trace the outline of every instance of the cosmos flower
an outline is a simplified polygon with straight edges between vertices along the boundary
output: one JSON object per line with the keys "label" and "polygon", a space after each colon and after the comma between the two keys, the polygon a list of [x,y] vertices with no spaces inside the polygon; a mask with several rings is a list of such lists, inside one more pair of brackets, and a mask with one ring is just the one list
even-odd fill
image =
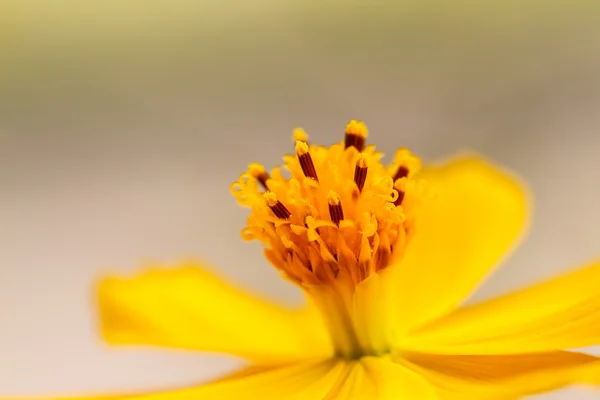
{"label": "cosmos flower", "polygon": [[162,392],[121,396],[141,400],[190,399],[345,399],[515,399],[576,383],[600,383],[597,357],[567,350],[600,343],[600,263],[592,263],[575,271],[473,306],[462,303],[517,243],[528,222],[528,195],[516,178],[476,156],[464,156],[436,165],[421,166],[420,160],[407,149],[398,149],[390,165],[381,164],[382,154],[366,144],[367,127],[359,120],[347,124],[344,141],[327,147],[310,144],[304,130],[295,130],[295,154],[284,156],[285,172],[277,167],[269,173],[262,165],[253,163],[230,189],[239,203],[251,210],[242,238],[262,242],[267,260],[290,282],[306,293],[307,305],[299,309],[288,309],[231,286],[196,263],[147,270],[133,277],[104,279],[98,288],[102,333],[112,344],[145,345],[236,355],[250,361],[248,366],[215,382]]}

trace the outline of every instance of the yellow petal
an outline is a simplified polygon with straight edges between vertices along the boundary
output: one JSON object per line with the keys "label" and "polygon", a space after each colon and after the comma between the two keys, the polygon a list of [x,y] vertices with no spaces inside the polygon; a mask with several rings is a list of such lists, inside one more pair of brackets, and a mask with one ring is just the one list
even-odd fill
{"label": "yellow petal", "polygon": [[600,262],[581,269],[501,297],[460,309],[414,332],[404,343],[407,347],[433,353],[470,354],[487,354],[531,352],[565,349],[600,344]]}
{"label": "yellow petal", "polygon": [[326,331],[315,309],[292,311],[272,304],[233,287],[209,273],[198,265],[190,263],[175,269],[152,269],[134,277],[126,278],[109,277],[100,283],[98,292],[102,333],[111,344],[151,345],[192,350],[228,353],[250,359],[258,363],[273,362],[330,355],[333,351]]}
{"label": "yellow petal", "polygon": [[583,370],[580,378],[579,379],[580,382],[587,385],[594,385],[598,391],[600,388],[600,363],[594,363],[594,364]]}
{"label": "yellow petal", "polygon": [[327,396],[321,400],[342,400],[359,399],[357,393],[362,390],[364,392],[365,379],[367,379],[366,372],[363,364],[357,361],[347,363],[345,370],[340,376],[329,392]]}
{"label": "yellow petal", "polygon": [[197,400],[201,399],[236,400],[242,399],[255,400],[276,400],[287,399],[291,400],[322,399],[331,389],[345,368],[345,362],[333,359],[318,363],[301,363],[288,366],[271,368],[267,367],[261,368],[254,368],[205,386],[176,393],[167,393],[157,396],[145,397],[139,400]]}
{"label": "yellow petal", "polygon": [[434,387],[420,375],[404,366],[394,363],[388,359],[375,357],[363,357],[361,361],[362,366],[365,370],[366,379],[362,379],[362,384],[357,386],[355,391],[350,398],[355,399],[394,400],[403,399],[435,400],[439,399]]}
{"label": "yellow petal", "polygon": [[347,363],[345,370],[331,390],[323,400],[388,400],[407,399],[434,400],[438,399],[435,389],[431,384],[412,370],[384,358],[370,357],[364,357],[357,361]]}
{"label": "yellow petal", "polygon": [[388,287],[390,282],[386,281],[386,275],[374,274],[363,281],[357,286],[353,301],[353,306],[355,330],[362,348],[367,350],[371,354],[382,354],[389,353],[394,344],[398,342],[398,335],[397,328],[390,316],[397,314],[398,310],[398,305],[392,296],[393,292],[393,288]]}
{"label": "yellow petal", "polygon": [[527,220],[528,210],[527,196],[522,185],[507,173],[479,158],[472,157],[458,159],[441,166],[425,168],[418,176],[428,181],[432,194],[424,202],[416,217],[415,233],[409,244],[404,259],[389,271],[395,275],[397,301],[404,306],[400,318],[405,327],[414,326],[431,320],[453,309],[469,295],[480,282],[507,254],[513,247],[523,231]]}
{"label": "yellow petal", "polygon": [[590,371],[600,365],[599,358],[583,354],[563,351],[513,355],[499,355],[495,356],[485,355],[439,355],[412,353],[405,353],[400,361],[405,363],[407,359],[412,363],[412,367],[436,385],[443,399],[471,399],[484,400],[488,399],[503,400],[554,390],[572,384],[581,382]]}
{"label": "yellow petal", "polygon": [[326,360],[313,360],[292,364],[276,366],[253,366],[216,381],[200,386],[154,393],[120,395],[54,399],[51,400],[213,400],[279,400],[283,399],[290,400],[323,399],[339,379],[341,373],[345,371],[347,362],[331,358]]}
{"label": "yellow petal", "polygon": [[212,400],[311,400],[315,399],[330,400],[389,400],[406,399],[435,400],[439,399],[433,386],[414,371],[385,359],[373,357],[367,357],[359,360],[345,360],[337,358],[322,360],[306,360],[298,363],[275,366],[252,366],[221,379],[201,386],[155,393],[52,399],[52,400]]}

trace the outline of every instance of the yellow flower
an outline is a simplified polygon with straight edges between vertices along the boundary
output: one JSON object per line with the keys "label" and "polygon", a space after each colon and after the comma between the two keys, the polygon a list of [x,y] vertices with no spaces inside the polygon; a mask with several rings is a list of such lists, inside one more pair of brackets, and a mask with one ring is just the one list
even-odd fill
{"label": "yellow flower", "polygon": [[397,151],[390,166],[381,164],[382,154],[366,144],[367,128],[362,122],[352,121],[346,127],[345,141],[327,148],[310,144],[304,130],[294,131],[296,154],[283,157],[289,178],[278,167],[268,173],[262,165],[252,164],[231,189],[238,202],[251,210],[242,238],[262,242],[267,260],[305,293],[309,305],[296,311],[281,307],[234,288],[193,262],[173,269],[152,269],[132,278],[106,278],[99,287],[102,332],[109,343],[147,345],[232,354],[249,360],[252,365],[232,375],[204,385],[150,394],[128,395],[127,399],[275,399],[513,399],[575,383],[598,383],[600,368],[596,357],[566,350],[600,343],[600,262],[570,273],[483,303],[461,307],[464,300],[513,247],[527,224],[528,201],[524,189],[513,177],[475,156],[466,156],[438,165],[421,167],[420,160],[405,148]]}

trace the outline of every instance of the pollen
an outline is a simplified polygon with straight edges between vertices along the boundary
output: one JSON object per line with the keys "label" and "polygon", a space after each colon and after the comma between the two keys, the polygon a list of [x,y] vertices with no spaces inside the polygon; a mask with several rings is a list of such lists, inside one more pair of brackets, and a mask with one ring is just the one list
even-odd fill
{"label": "pollen", "polygon": [[358,158],[355,168],[354,176],[354,180],[360,193],[363,190],[366,179],[368,168],[367,160],[367,156],[363,153],[361,153]]}
{"label": "pollen", "polygon": [[262,187],[266,190],[268,189],[267,182],[268,178],[269,180],[269,175],[261,164],[255,163],[251,163],[249,166],[249,171],[250,175],[260,183]]}
{"label": "pollen", "polygon": [[268,206],[273,212],[276,217],[280,219],[286,220],[290,217],[291,213],[277,198],[275,194],[270,192],[266,192],[263,196]]}
{"label": "pollen", "polygon": [[421,162],[419,158],[413,155],[409,150],[404,148],[399,148],[394,156],[394,160],[388,171],[393,177],[394,182],[399,179],[407,177],[415,173],[419,170],[421,166]]}
{"label": "pollen", "polygon": [[346,125],[345,136],[345,148],[351,147],[355,147],[358,151],[362,151],[364,147],[366,139],[368,135],[368,131],[366,125],[361,121],[352,120]]}
{"label": "pollen", "polygon": [[306,143],[308,142],[308,136],[304,129],[300,128],[296,128],[293,132],[293,138],[294,142],[298,142],[298,141]]}
{"label": "pollen", "polygon": [[332,221],[338,226],[339,226],[340,221],[344,220],[344,216],[340,198],[334,191],[330,191],[327,198],[328,198],[329,213]]}
{"label": "pollen", "polygon": [[318,181],[318,177],[314,165],[311,154],[310,154],[308,145],[304,142],[300,141],[296,141],[296,152],[303,172],[306,177]]}
{"label": "pollen", "polygon": [[[343,140],[328,147],[308,143],[308,135],[300,128],[293,131],[296,153],[283,156],[283,166],[273,168],[269,174],[262,164],[252,163],[230,190],[240,204],[251,209],[246,226],[242,231],[242,237],[247,240],[258,240],[263,244],[267,258],[284,276],[301,286],[342,284],[353,287],[371,275],[388,268],[398,262],[411,238],[415,212],[423,195],[423,182],[416,178],[421,164],[419,158],[406,149],[400,148],[389,165],[381,163],[383,155],[372,145],[366,145],[367,128],[364,122],[353,120],[347,124]],[[284,176],[283,169],[289,171]]]}

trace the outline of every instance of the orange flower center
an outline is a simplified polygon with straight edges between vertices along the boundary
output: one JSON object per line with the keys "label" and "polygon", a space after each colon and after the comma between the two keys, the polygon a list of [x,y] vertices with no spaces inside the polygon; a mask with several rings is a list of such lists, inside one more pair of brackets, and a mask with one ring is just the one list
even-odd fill
{"label": "orange flower center", "polygon": [[274,168],[269,175],[262,165],[253,163],[230,188],[240,204],[252,210],[241,236],[246,240],[259,240],[264,244],[266,257],[285,277],[301,287],[318,307],[329,330],[333,345],[338,355],[349,358],[359,357],[366,354],[377,355],[390,351],[392,340],[385,318],[372,319],[371,300],[356,291],[360,284],[399,261],[414,231],[415,212],[424,193],[422,182],[413,178],[420,167],[420,160],[405,149],[398,149],[390,166],[384,166],[381,162],[382,153],[375,151],[375,146],[365,146],[367,129],[364,123],[353,120],[347,125],[343,142],[327,147],[309,144],[307,134],[301,129],[294,130],[295,154],[284,156],[284,167],[291,176],[285,177],[280,168]]}
{"label": "orange flower center", "polygon": [[259,240],[264,244],[267,259],[288,278],[301,286],[312,285],[328,285],[344,280],[348,285],[355,286],[366,278],[396,262],[401,257],[410,237],[414,219],[414,210],[420,197],[421,185],[412,178],[420,167],[420,160],[405,149],[398,149],[391,165],[385,167],[380,160],[383,155],[372,146],[365,147],[367,128],[362,122],[353,120],[346,127],[344,142],[327,147],[309,144],[307,134],[299,128],[294,133],[296,155],[284,155],[284,166],[292,175],[287,179],[278,167],[268,173],[262,165],[253,163],[230,188],[239,203],[252,209],[247,226],[242,232],[244,240]]}

